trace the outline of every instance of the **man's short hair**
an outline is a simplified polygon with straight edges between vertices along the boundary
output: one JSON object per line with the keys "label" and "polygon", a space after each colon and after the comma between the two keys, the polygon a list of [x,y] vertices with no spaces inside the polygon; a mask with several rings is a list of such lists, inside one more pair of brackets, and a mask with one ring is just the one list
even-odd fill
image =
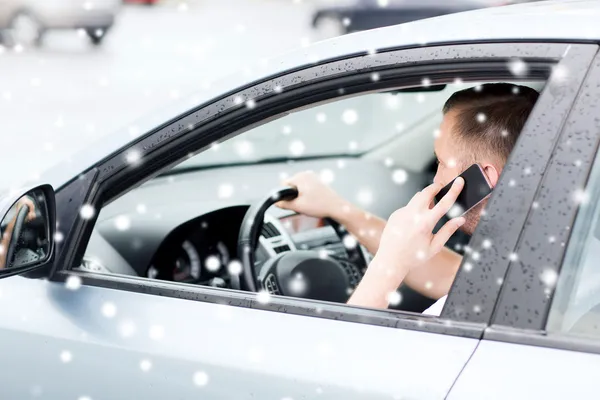
{"label": "man's short hair", "polygon": [[490,83],[459,91],[455,93],[448,99],[443,108],[444,115],[451,110],[458,112],[456,122],[453,130],[460,140],[464,141],[465,148],[469,149],[473,158],[480,158],[482,151],[486,155],[498,157],[498,161],[504,164],[508,158],[538,98],[539,94],[536,90],[525,86],[503,83]]}

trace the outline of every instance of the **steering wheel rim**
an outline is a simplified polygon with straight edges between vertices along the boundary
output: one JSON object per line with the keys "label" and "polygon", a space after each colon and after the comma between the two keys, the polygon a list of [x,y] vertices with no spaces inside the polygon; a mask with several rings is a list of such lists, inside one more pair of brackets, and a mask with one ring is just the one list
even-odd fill
{"label": "steering wheel rim", "polygon": [[[254,203],[248,210],[243,220],[238,239],[238,254],[241,260],[243,271],[242,275],[246,286],[251,292],[257,292],[258,290],[256,279],[257,275],[254,268],[255,258],[255,249],[258,243],[263,220],[267,209],[280,200],[292,200],[298,196],[298,191],[295,187],[286,186],[271,192],[268,197],[261,201]],[[262,223],[254,223],[259,220]]]}
{"label": "steering wheel rim", "polygon": [[29,212],[29,205],[24,205],[19,209],[11,237],[10,238],[7,252],[7,256],[5,264],[5,268],[10,267],[16,254],[16,248],[19,239],[27,216]]}
{"label": "steering wheel rim", "polygon": [[[238,255],[242,264],[242,276],[246,289],[255,292],[273,286],[273,280],[277,281],[288,278],[293,271],[310,274],[316,272],[302,262],[308,262],[314,267],[320,263],[322,269],[317,270],[319,284],[309,284],[314,290],[311,295],[321,297],[325,296],[338,299],[328,301],[341,301],[340,285],[344,284],[344,292],[349,296],[348,290],[353,290],[358,284],[368,264],[363,248],[358,243],[350,248],[345,246],[346,257],[331,255],[324,257],[316,251],[308,250],[300,250],[280,254],[267,260],[259,276],[255,267],[255,253],[259,240],[267,209],[277,202],[283,200],[292,200],[298,196],[297,188],[286,186],[271,192],[264,200],[254,203],[248,210],[242,222],[238,239]],[[348,234],[345,228],[331,218],[324,219],[334,230],[339,239],[344,243],[344,236]],[[236,289],[242,290],[240,279],[232,279],[232,286]],[[329,282],[326,287],[327,295],[323,292],[325,282]],[[271,278],[269,282],[262,280]],[[334,280],[333,275],[337,276]]]}

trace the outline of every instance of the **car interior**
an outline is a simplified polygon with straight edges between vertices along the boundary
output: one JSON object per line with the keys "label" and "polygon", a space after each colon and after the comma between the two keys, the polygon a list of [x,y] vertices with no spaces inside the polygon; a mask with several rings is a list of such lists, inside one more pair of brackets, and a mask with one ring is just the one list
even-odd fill
{"label": "car interior", "polygon": [[[326,301],[345,302],[361,279],[372,255],[348,236],[334,221],[295,214],[272,205],[276,200],[289,195],[290,188],[283,188],[282,180],[302,171],[313,170],[338,193],[374,215],[386,219],[397,209],[407,204],[414,194],[431,183],[437,168],[433,145],[442,117],[441,107],[453,92],[478,85],[457,80],[447,84],[433,85],[348,96],[297,110],[212,146],[110,202],[101,208],[80,269],[100,273],[125,275],[190,284],[251,291],[263,290],[275,295],[302,297]],[[389,308],[420,313],[438,299],[429,299],[403,284],[400,290],[402,302]],[[311,289],[299,294],[283,283],[302,263],[312,265],[301,270],[311,283]],[[446,245],[461,254],[470,237],[458,231]],[[517,83],[541,91],[545,82],[521,82]],[[296,253],[296,260],[282,259],[284,254]],[[337,264],[337,270],[327,263],[331,260]],[[253,269],[255,277],[249,277],[248,268]]]}

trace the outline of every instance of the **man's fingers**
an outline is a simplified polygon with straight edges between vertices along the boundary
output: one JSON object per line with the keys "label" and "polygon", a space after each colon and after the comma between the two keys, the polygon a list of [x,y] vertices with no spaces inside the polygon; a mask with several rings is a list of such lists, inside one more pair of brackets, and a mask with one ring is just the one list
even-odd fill
{"label": "man's fingers", "polygon": [[428,186],[421,191],[417,193],[415,197],[415,201],[416,201],[422,206],[428,207],[433,200],[435,196],[444,186],[440,183],[433,183]]}
{"label": "man's fingers", "polygon": [[437,233],[435,234],[431,243],[431,250],[432,254],[435,254],[442,250],[442,249],[446,243],[450,238],[465,222],[465,217],[459,217],[451,220],[446,223],[443,227],[439,229]]}
{"label": "man's fingers", "polygon": [[464,180],[462,177],[458,177],[454,182],[450,189],[439,202],[435,205],[431,211],[431,217],[434,221],[436,223],[446,214],[450,211],[457,199],[464,186]]}

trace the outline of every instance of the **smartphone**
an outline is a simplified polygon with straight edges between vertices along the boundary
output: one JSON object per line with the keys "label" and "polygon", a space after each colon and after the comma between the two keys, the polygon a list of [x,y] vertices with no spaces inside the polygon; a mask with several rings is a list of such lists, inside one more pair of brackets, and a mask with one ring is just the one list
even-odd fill
{"label": "smartphone", "polygon": [[[482,169],[478,164],[474,164],[459,175],[464,179],[464,185],[454,205],[458,206],[461,211],[461,214],[456,216],[463,215],[490,195],[492,191],[492,187]],[[435,197],[436,204],[445,196],[450,189],[456,178],[455,178],[438,193]]]}

